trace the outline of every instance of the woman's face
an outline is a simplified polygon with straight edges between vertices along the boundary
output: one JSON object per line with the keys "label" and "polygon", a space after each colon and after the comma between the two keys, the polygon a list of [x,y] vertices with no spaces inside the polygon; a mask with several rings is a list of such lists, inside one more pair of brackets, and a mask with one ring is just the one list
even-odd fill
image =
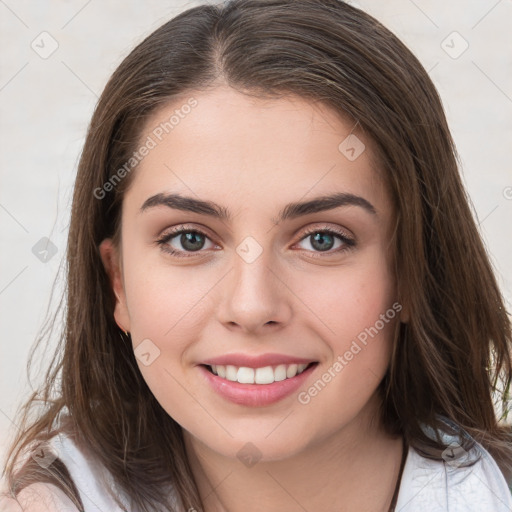
{"label": "woman's face", "polygon": [[[102,243],[101,252],[118,297],[114,317],[121,328],[130,332],[140,371],[160,405],[195,439],[224,456],[234,457],[250,441],[261,457],[271,460],[297,453],[352,426],[359,431],[378,407],[377,388],[388,367],[394,325],[401,307],[396,303],[391,244],[392,207],[380,170],[372,164],[369,141],[359,132],[352,136],[353,123],[342,122],[333,110],[294,96],[276,100],[255,99],[223,86],[206,93],[191,93],[159,110],[145,125],[135,158],[140,161],[123,201],[121,250],[117,254],[109,239]],[[218,361],[217,376],[205,366]],[[335,195],[337,199],[316,202],[322,197]],[[300,364],[309,366],[295,376]]]}

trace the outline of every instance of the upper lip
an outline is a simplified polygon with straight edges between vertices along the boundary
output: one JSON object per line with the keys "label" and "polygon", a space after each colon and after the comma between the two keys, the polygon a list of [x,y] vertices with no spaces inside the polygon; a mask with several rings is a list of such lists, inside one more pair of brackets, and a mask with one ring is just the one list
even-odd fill
{"label": "upper lip", "polygon": [[312,359],[307,359],[283,354],[271,353],[261,354],[256,356],[240,353],[234,353],[232,354],[226,354],[208,359],[203,361],[201,364],[210,365],[231,365],[239,367],[257,368],[269,366],[273,366],[283,364],[306,364],[316,362]]}

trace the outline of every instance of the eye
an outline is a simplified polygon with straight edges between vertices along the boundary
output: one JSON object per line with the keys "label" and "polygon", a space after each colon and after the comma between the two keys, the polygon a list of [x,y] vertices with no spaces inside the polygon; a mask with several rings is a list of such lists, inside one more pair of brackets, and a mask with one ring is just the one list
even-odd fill
{"label": "eye", "polygon": [[198,229],[191,229],[183,226],[180,226],[173,229],[158,240],[156,244],[160,245],[163,251],[178,257],[188,257],[186,253],[201,252],[205,245],[205,241],[209,239],[206,233]]}
{"label": "eye", "polygon": [[[206,241],[210,241],[212,248],[216,246],[202,230],[189,228],[185,226],[179,226],[164,234],[157,242],[163,251],[177,257],[188,257],[200,252],[205,248]],[[309,252],[333,254],[343,252],[355,246],[356,242],[343,231],[327,227],[308,229],[303,235],[299,243],[307,241],[312,250],[306,249]]]}
{"label": "eye", "polygon": [[[355,240],[342,231],[327,227],[323,227],[321,228],[314,228],[307,231],[301,239],[300,242],[306,242],[313,250],[313,252],[326,253],[330,254],[343,252],[355,246]],[[338,240],[338,246],[335,245]],[[334,248],[337,250],[330,250]]]}

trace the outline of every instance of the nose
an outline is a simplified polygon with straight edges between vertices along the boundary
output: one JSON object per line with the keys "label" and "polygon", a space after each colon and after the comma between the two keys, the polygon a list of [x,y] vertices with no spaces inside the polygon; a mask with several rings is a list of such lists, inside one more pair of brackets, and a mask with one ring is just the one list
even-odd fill
{"label": "nose", "polygon": [[218,320],[227,328],[231,330],[237,330],[245,333],[264,334],[272,330],[279,329],[288,324],[292,315],[291,293],[275,265],[264,255],[266,251],[255,260],[249,263],[235,254],[233,268],[226,277],[218,312]]}

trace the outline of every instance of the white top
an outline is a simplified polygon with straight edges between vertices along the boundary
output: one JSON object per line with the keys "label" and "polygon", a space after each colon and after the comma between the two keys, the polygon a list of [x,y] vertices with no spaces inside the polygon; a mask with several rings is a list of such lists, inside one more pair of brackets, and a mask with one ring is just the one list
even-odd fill
{"label": "white top", "polygon": [[[469,452],[455,450],[447,453],[444,460],[439,461],[425,458],[410,446],[403,472],[395,512],[512,512],[512,495],[504,477],[493,457],[477,442]],[[80,494],[85,512],[125,512],[114,501],[107,491],[108,484],[115,489],[111,476],[93,460],[81,451],[70,437],[62,433],[49,440],[50,447],[66,466]],[[25,490],[31,489],[36,500],[42,503],[50,501],[52,506],[38,510],[53,512],[79,512],[61,490],[50,484],[33,484]],[[19,512],[23,510],[11,503],[1,507],[2,512]],[[475,457],[480,459],[470,467],[459,466],[464,462]],[[126,496],[121,493],[117,493],[128,512],[137,512],[128,508]]]}
{"label": "white top", "polygon": [[447,456],[441,461],[428,459],[420,455],[416,450],[409,448],[408,454],[403,473],[398,497],[395,512],[512,512],[512,493],[501,471],[492,456],[477,442],[470,452],[472,457],[476,454],[480,455],[480,459],[473,465],[468,467],[460,467],[457,462],[451,462]]}

